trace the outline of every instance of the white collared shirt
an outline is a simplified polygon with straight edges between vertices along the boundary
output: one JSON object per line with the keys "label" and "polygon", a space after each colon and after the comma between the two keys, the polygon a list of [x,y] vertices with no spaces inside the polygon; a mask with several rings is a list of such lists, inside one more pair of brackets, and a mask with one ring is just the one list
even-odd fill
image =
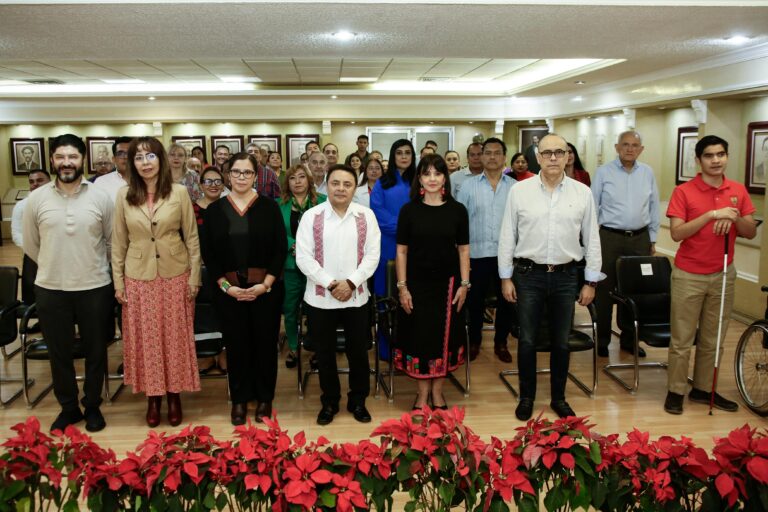
{"label": "white collared shirt", "polygon": [[128,185],[127,181],[123,177],[123,176],[116,170],[99,177],[99,178],[93,182],[94,186],[107,192],[114,206],[116,200],[118,191],[124,186]]}
{"label": "white collared shirt", "polygon": [[[370,294],[367,285],[367,281],[375,271],[379,263],[381,234],[377,222],[372,210],[356,203],[350,204],[343,218],[334,211],[329,200],[307,210],[302,217],[296,235],[296,263],[298,267],[307,278],[304,300],[311,306],[323,309],[334,309],[363,306],[367,303]],[[356,287],[351,298],[344,303],[335,299],[327,289],[333,280],[341,281],[349,279]],[[322,232],[317,236],[322,238],[322,265],[318,262],[315,236],[316,216],[322,215]],[[359,249],[357,219],[361,216],[365,219],[366,233],[364,245]],[[362,259],[358,265],[358,252],[362,248]],[[318,293],[317,286],[325,290],[324,294]]]}
{"label": "white collared shirt", "polygon": [[23,214],[26,198],[24,198],[15,205],[12,211],[11,225],[12,239],[15,245],[23,249]]}
{"label": "white collared shirt", "polygon": [[[513,274],[513,258],[527,258],[538,264],[564,264],[586,258],[585,280],[598,281],[606,277],[601,272],[601,249],[593,196],[589,187],[566,176],[550,193],[539,176],[531,178],[520,182],[510,190],[501,227],[498,254],[499,274],[501,278],[510,278]],[[581,235],[584,248],[580,242]]]}

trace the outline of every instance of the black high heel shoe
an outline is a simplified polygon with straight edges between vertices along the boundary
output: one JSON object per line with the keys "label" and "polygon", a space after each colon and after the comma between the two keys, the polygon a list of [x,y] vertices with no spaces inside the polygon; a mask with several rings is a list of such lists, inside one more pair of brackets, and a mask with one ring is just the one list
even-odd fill
{"label": "black high heel shoe", "polygon": [[430,405],[429,404],[429,398],[428,401],[422,406],[418,406],[417,403],[419,399],[419,394],[417,393],[412,407],[412,411],[420,411],[424,408],[422,407]]}
{"label": "black high heel shoe", "polygon": [[441,392],[441,397],[443,400],[443,405],[435,405],[434,402],[434,397],[430,393],[430,397],[432,401],[432,408],[436,410],[438,409],[441,410],[448,410],[448,406],[446,401],[444,397]]}

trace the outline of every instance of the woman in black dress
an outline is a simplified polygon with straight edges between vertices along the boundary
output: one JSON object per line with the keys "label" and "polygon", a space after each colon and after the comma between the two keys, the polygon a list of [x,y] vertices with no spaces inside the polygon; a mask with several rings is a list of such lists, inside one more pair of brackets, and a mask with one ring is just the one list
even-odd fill
{"label": "woman in black dress", "polygon": [[232,191],[226,198],[213,202],[206,210],[203,234],[203,257],[211,277],[215,279],[220,291],[215,296],[222,323],[223,337],[227,344],[226,350],[232,406],[231,419],[234,426],[245,423],[248,401],[257,401],[255,420],[261,422],[263,417],[271,417],[277,374],[277,351],[281,312],[284,290],[282,276],[287,250],[286,233],[278,205],[267,196],[259,195],[253,187],[258,166],[254,156],[244,152],[235,154],[229,161]]}
{"label": "woman in black dress", "polygon": [[413,408],[419,409],[430,402],[434,408],[448,409],[442,390],[445,377],[465,361],[466,332],[461,313],[469,285],[469,224],[467,210],[450,195],[449,171],[443,158],[438,155],[427,155],[420,161],[411,189],[411,201],[402,207],[398,218],[396,259],[397,283],[401,308],[398,312],[398,330],[394,358],[396,367],[418,381],[418,393]]}

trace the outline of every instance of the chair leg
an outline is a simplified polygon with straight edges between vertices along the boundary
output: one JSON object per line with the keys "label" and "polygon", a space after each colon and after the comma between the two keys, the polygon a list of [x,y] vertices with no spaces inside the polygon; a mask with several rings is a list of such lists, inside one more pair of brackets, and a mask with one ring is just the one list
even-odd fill
{"label": "chair leg", "polygon": [[8,360],[15,356],[16,355],[21,351],[21,346],[18,347],[10,352],[7,352],[5,346],[1,347],[0,348],[0,353],[2,353],[3,359]]}
{"label": "chair leg", "polygon": [[510,381],[509,376],[516,375],[520,372],[517,370],[503,370],[499,372],[499,377],[502,381],[504,385],[505,385],[515,398],[515,399],[519,399],[519,394]]}

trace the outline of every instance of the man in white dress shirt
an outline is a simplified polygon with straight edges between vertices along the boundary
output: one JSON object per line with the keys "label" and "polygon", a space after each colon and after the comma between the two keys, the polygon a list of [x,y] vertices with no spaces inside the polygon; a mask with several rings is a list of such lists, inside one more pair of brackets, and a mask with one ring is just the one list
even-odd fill
{"label": "man in white dress shirt", "polygon": [[112,160],[115,166],[115,170],[99,177],[94,183],[96,187],[106,191],[114,204],[116,200],[118,190],[127,185],[128,167],[128,159],[127,161],[128,149],[132,139],[129,137],[119,137],[113,144],[112,150],[113,154]]}
{"label": "man in white dress shirt", "polygon": [[[500,235],[498,261],[504,299],[517,303],[520,328],[518,344],[518,362],[520,385],[520,401],[515,412],[518,419],[525,422],[532,416],[536,390],[536,341],[544,310],[550,334],[550,363],[551,409],[562,418],[575,414],[564,398],[569,364],[568,336],[572,326],[574,300],[585,306],[593,301],[598,280],[602,279],[600,242],[593,197],[588,187],[566,176],[564,172],[568,147],[566,141],[557,134],[549,134],[541,139],[537,156],[541,169],[538,176],[518,183],[509,193]],[[578,290],[580,268],[576,263],[586,258],[585,284]],[[585,247],[581,247],[580,235]]]}
{"label": "man in white dress shirt", "polygon": [[347,408],[358,422],[371,422],[371,417],[364,404],[370,389],[370,373],[367,353],[370,330],[368,301],[370,297],[367,282],[377,268],[380,254],[380,232],[375,216],[370,209],[352,202],[357,183],[356,173],[350,166],[336,165],[330,169],[327,178],[329,200],[308,210],[302,217],[296,236],[296,264],[307,277],[304,299],[306,304],[310,330],[315,345],[320,379],[322,408],[316,422],[322,426],[331,423],[339,408],[341,392],[336,363],[336,327],[343,324],[346,344],[345,349],[350,369]]}

